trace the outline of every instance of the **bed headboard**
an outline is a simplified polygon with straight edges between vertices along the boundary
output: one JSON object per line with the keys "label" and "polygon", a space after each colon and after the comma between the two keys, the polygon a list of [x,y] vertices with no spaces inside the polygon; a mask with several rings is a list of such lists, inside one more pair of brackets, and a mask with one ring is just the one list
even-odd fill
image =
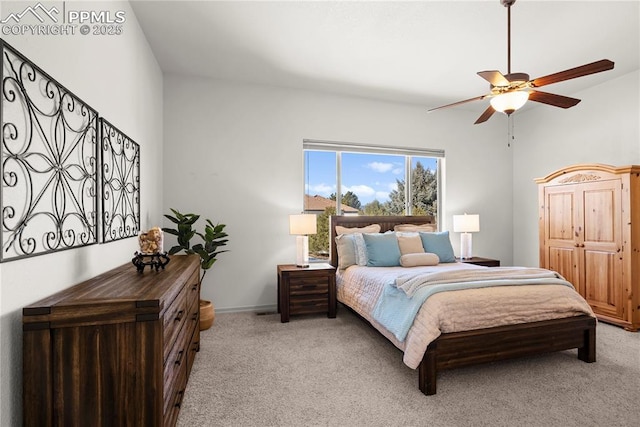
{"label": "bed headboard", "polygon": [[412,224],[416,225],[427,224],[435,224],[434,216],[330,216],[330,263],[336,268],[338,264],[337,249],[335,239],[337,235],[335,230],[335,226],[340,226],[352,228],[355,227],[363,227],[372,224],[379,224],[381,228],[380,232],[393,231],[395,225],[402,224]]}

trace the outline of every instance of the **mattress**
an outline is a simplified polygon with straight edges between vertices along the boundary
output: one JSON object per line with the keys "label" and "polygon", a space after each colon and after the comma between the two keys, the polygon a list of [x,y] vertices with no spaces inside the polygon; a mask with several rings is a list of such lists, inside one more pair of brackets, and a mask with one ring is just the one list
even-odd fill
{"label": "mattress", "polygon": [[337,299],[352,309],[369,322],[397,347],[404,352],[403,360],[406,365],[413,369],[418,367],[429,344],[443,333],[447,333],[563,318],[586,314],[595,317],[589,305],[572,287],[556,284],[545,284],[491,287],[455,290],[433,294],[422,304],[404,340],[400,341],[382,325],[374,319],[373,312],[384,288],[401,276],[406,278],[406,274],[418,274],[465,269],[485,269],[489,268],[471,264],[455,262],[428,266],[407,268],[401,267],[370,267],[354,265],[337,273]]}

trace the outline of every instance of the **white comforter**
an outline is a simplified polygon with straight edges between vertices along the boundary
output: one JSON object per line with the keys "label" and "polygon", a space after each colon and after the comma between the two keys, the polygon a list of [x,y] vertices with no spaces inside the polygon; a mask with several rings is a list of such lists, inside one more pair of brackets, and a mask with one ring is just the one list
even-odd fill
{"label": "white comforter", "polygon": [[483,269],[487,268],[464,263],[448,263],[435,266],[406,268],[400,267],[365,267],[354,265],[337,274],[337,299],[351,308],[367,320],[397,347],[404,351],[404,363],[414,369],[418,367],[429,343],[436,339],[441,333],[445,333],[576,316],[582,314],[594,315],[586,301],[572,288],[562,285],[527,285],[492,287],[444,292],[433,295],[426,300],[419,311],[405,340],[401,343],[372,317],[373,310],[385,284],[391,282],[400,275],[406,275],[408,271],[419,273],[465,269]]}

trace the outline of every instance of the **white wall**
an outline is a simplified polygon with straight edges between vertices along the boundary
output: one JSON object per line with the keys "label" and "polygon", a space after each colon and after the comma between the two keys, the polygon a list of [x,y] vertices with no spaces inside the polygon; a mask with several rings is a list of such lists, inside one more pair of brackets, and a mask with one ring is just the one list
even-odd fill
{"label": "white wall", "polygon": [[[473,126],[478,114],[453,109],[427,114],[425,107],[397,104],[266,86],[230,83],[165,74],[164,212],[168,213],[170,208],[197,213],[216,222],[226,223],[230,237],[229,252],[220,255],[216,264],[207,274],[203,286],[202,297],[212,299],[218,310],[269,309],[276,306],[276,264],[293,262],[295,258],[295,238],[288,234],[288,214],[301,212],[303,196],[303,161],[302,142],[304,138],[373,144],[445,149],[446,156],[445,222],[451,223],[451,215],[465,212],[481,214],[481,232],[474,235],[474,254],[500,258],[505,265],[511,264],[512,246],[511,152],[506,144],[504,116],[496,117],[484,125]],[[452,242],[458,254],[459,234],[452,233]]]}
{"label": "white wall", "polygon": [[513,174],[514,222],[514,263],[518,265],[539,266],[538,213],[538,203],[537,186],[533,179],[543,177],[563,167],[580,163],[600,163],[618,166],[634,164],[640,164],[640,71],[635,71],[608,82],[570,96],[583,100],[576,107],[564,110],[543,106],[530,110],[518,123],[517,137],[514,147]]}
{"label": "white wall", "polygon": [[[141,216],[143,229],[160,221],[162,205],[161,169],[163,132],[162,125],[162,74],[132,11],[127,2],[67,2],[67,9],[105,11],[125,10],[126,19],[123,35],[115,36],[2,36],[6,41],[95,109],[104,117],[138,143],[141,148]],[[137,247],[136,238],[4,263],[0,266],[0,397],[1,401],[0,426],[21,425],[22,413],[22,307],[62,289],[129,261]],[[0,16],[22,11],[28,2],[8,2],[3,0]]]}

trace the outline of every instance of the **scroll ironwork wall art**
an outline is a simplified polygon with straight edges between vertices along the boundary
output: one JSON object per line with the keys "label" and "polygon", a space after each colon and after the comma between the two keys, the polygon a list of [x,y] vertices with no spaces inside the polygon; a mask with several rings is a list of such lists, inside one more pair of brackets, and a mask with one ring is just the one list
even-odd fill
{"label": "scroll ironwork wall art", "polygon": [[2,214],[1,251],[0,260],[6,261],[97,243],[97,147],[98,113],[17,51],[0,39],[0,50],[2,54],[2,101],[0,111],[2,131],[0,174],[2,178],[0,194],[0,205]]}
{"label": "scroll ironwork wall art", "polygon": [[101,173],[102,233],[103,243],[139,235],[140,227],[140,146],[132,140],[105,119],[100,118],[101,140]]}

